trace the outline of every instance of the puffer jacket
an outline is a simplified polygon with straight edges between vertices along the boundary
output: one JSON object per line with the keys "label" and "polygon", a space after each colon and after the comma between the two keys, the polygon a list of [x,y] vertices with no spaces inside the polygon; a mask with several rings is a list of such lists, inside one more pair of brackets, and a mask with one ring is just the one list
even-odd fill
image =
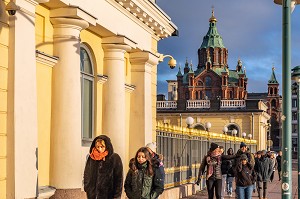
{"label": "puffer jacket", "polygon": [[156,168],[154,166],[154,172],[153,176],[147,175],[146,171],[146,167],[142,166],[143,165],[138,165],[138,169],[137,171],[129,170],[127,174],[124,186],[126,194],[129,199],[155,199],[163,192],[164,188],[164,186],[160,171]]}
{"label": "puffer jacket", "polygon": [[105,158],[105,160],[94,160],[89,156],[87,160],[84,172],[84,190],[87,194],[87,199],[107,199],[120,198],[121,196],[123,184],[123,167],[121,159],[119,155],[114,152],[113,147],[111,143],[110,138],[104,135],[100,135],[94,139],[91,145],[90,150],[90,154],[95,146],[96,139],[100,139],[104,140],[108,154]]}

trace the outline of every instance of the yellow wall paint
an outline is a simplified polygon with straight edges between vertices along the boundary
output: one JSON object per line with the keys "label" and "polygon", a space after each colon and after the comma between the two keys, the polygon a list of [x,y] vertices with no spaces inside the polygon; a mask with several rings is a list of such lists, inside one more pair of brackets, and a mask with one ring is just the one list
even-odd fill
{"label": "yellow wall paint", "polygon": [[[50,145],[51,123],[51,101],[52,69],[49,65],[45,65],[41,63],[37,63],[37,78],[37,100],[38,122],[38,160],[39,170],[38,179],[39,186],[45,186],[50,184],[49,180],[50,170]],[[49,17],[49,10],[42,6],[38,5],[36,8],[35,30],[36,42],[36,49],[49,55],[53,57],[53,28],[50,22]]]}
{"label": "yellow wall paint", "polygon": [[39,186],[44,186],[49,185],[50,163],[50,144],[51,122],[51,97],[52,67],[38,63],[37,64],[37,94],[38,116],[38,147],[39,179]]}
{"label": "yellow wall paint", "polygon": [[36,35],[36,49],[50,55],[53,55],[53,28],[51,22],[50,24],[49,15],[50,13],[48,9],[40,5],[36,7],[36,17],[35,21],[36,25],[35,27]]}
{"label": "yellow wall paint", "polygon": [[8,106],[7,108],[8,76],[8,52],[9,34],[8,19],[7,14],[4,10],[5,4],[1,1],[1,5],[0,26],[0,56],[1,54],[0,63],[0,172],[0,199],[6,199],[7,173],[7,112]]}

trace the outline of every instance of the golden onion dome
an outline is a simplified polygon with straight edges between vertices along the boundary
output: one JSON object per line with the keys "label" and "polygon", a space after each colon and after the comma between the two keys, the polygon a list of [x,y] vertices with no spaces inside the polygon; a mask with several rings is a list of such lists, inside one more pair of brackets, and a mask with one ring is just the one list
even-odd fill
{"label": "golden onion dome", "polygon": [[214,15],[214,7],[212,7],[212,15],[210,19],[209,18],[209,22],[213,23],[211,22],[217,22],[217,20]]}

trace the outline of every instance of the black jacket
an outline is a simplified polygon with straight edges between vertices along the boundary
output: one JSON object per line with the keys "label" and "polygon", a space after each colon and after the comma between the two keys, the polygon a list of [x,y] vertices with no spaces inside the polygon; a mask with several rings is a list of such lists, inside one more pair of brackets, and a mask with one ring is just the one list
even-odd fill
{"label": "black jacket", "polygon": [[163,192],[164,188],[163,180],[161,174],[158,167],[154,167],[154,172],[153,176],[150,176],[146,174],[146,169],[138,166],[138,170],[134,171],[130,169],[127,174],[124,186],[126,195],[130,199],[155,199]]}
{"label": "black jacket", "polygon": [[281,171],[281,158],[283,157],[278,155],[276,158],[277,164],[277,170],[280,171]]}
{"label": "black jacket", "polygon": [[110,138],[104,135],[100,135],[94,139],[91,145],[90,149],[90,153],[91,153],[97,139],[101,139],[105,142],[108,153],[104,160],[97,161],[90,158],[89,156],[85,166],[84,175],[84,189],[87,194],[87,199],[107,199],[120,198],[121,196],[123,184],[123,169],[122,162],[120,156],[113,151],[113,147],[111,143]]}
{"label": "black jacket", "polygon": [[257,174],[257,181],[260,181],[265,182],[269,181],[271,175],[273,171],[272,163],[270,159],[265,156],[262,156],[261,158],[257,160],[254,169],[255,167],[255,171]]}

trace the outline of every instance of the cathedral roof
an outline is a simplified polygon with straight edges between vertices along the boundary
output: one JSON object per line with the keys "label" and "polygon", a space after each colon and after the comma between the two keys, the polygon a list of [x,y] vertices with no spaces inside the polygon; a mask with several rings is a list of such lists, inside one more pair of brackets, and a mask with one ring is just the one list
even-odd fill
{"label": "cathedral roof", "polygon": [[272,73],[270,78],[268,82],[270,84],[278,84],[278,82],[275,75],[275,69],[276,68],[272,67]]}
{"label": "cathedral roof", "polygon": [[217,20],[214,15],[214,10],[212,10],[212,16],[209,20],[210,23],[208,32],[207,33],[204,37],[200,49],[205,48],[210,48],[210,47],[214,48],[218,47],[223,48],[225,48],[222,37],[219,34],[217,30],[216,24]]}

